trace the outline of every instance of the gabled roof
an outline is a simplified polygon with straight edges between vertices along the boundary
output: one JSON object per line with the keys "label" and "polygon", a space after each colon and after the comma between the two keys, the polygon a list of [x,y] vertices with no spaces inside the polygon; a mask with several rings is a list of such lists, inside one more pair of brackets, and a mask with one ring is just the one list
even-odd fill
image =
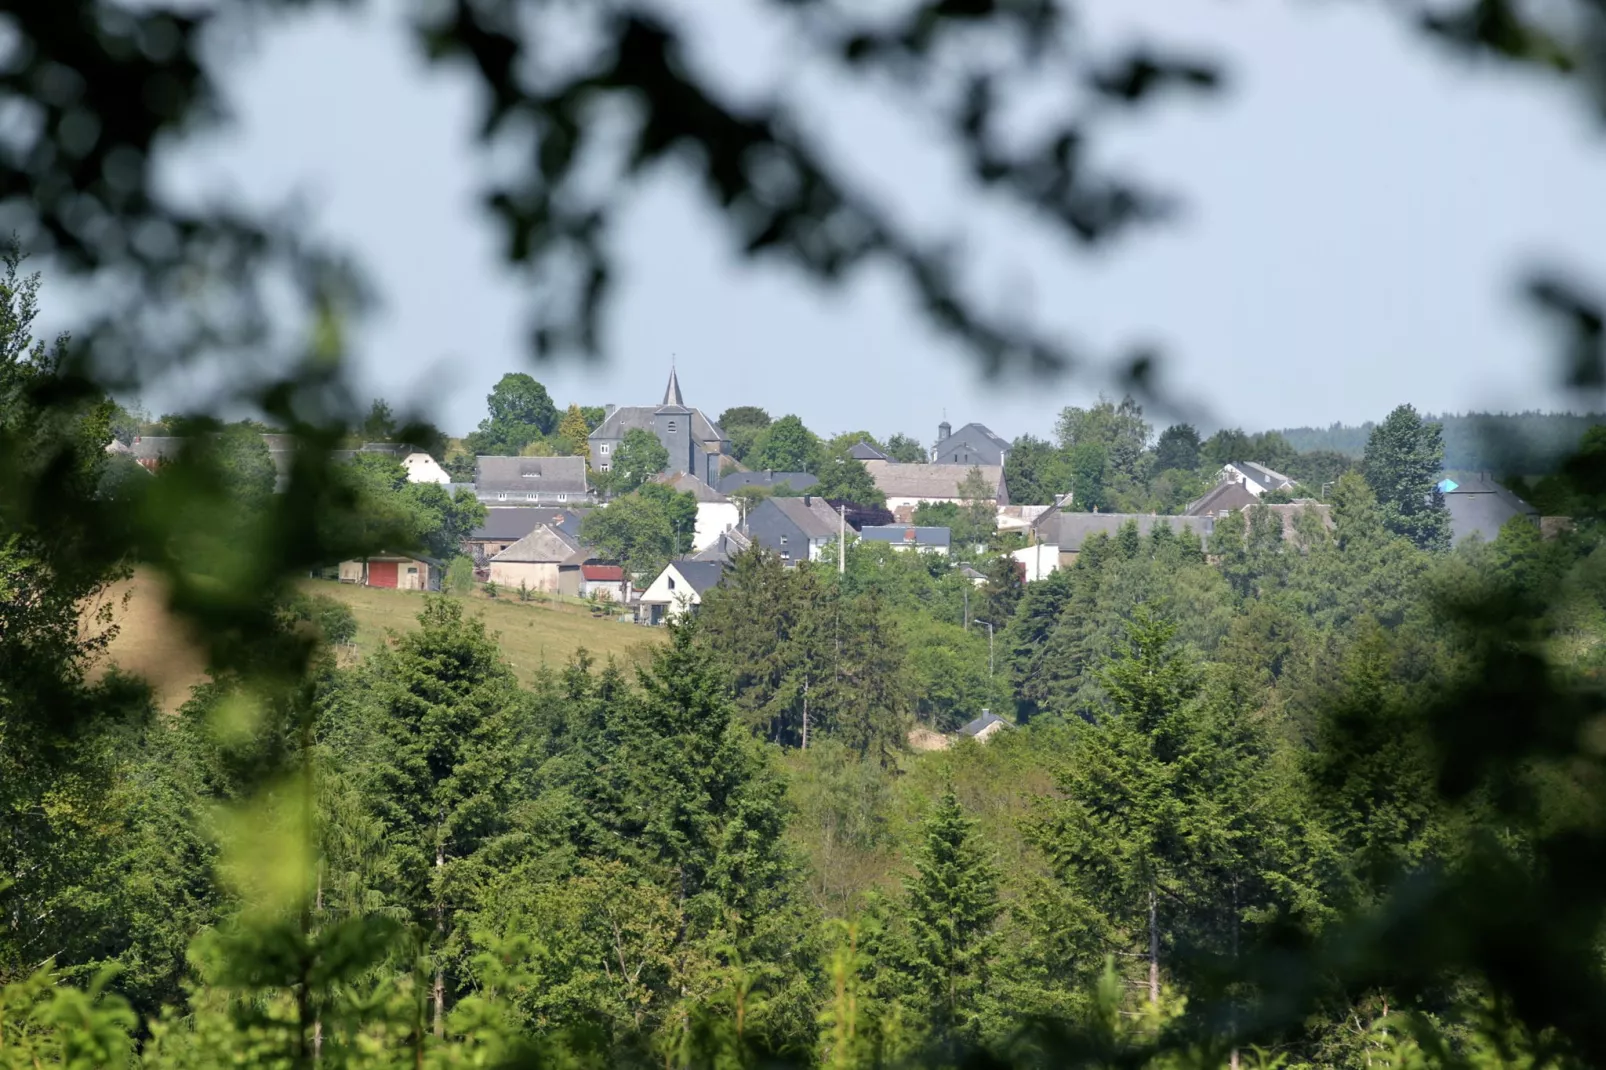
{"label": "gabled roof", "polygon": [[588,581],[609,582],[618,582],[624,579],[623,567],[619,565],[595,564],[581,565],[582,578]]}
{"label": "gabled roof", "polygon": [[796,498],[788,497],[771,497],[759,506],[759,510],[774,508],[790,520],[811,540],[832,538],[838,534],[842,519],[823,499],[815,497]]}
{"label": "gabled roof", "polygon": [[682,559],[670,562],[670,566],[700,595],[719,584],[725,575],[726,567],[725,562],[691,559]]}
{"label": "gabled roof", "polygon": [[1270,489],[1275,489],[1293,485],[1294,481],[1289,477],[1273,470],[1266,466],[1257,462],[1240,461],[1242,462],[1231,462],[1231,467],[1235,468],[1256,482]]}
{"label": "gabled roof", "polygon": [[997,465],[939,464],[914,464],[883,461],[868,461],[865,466],[879,490],[889,497],[922,499],[926,500],[955,499],[960,497],[959,487],[973,469],[979,469],[992,494],[996,494],[1003,477],[1003,468]]}
{"label": "gabled roof", "polygon": [[672,475],[659,476],[656,481],[661,483],[678,492],[693,494],[699,503],[729,503],[729,498],[695,475],[688,473],[679,473]]}
{"label": "gabled roof", "polygon": [[1486,541],[1494,540],[1505,523],[1517,516],[1538,517],[1538,510],[1505,487],[1480,473],[1464,475],[1453,490],[1444,492],[1443,497],[1450,515],[1452,539],[1457,542],[1475,533]]}
{"label": "gabled roof", "polygon": [[1000,450],[1010,450],[1010,444],[981,423],[971,422],[961,427],[937,443],[933,452],[938,455],[946,453],[951,446],[979,440],[986,440]]}
{"label": "gabled roof", "polygon": [[1009,722],[1000,716],[989,711],[965,725],[959,730],[959,734],[974,737],[988,727],[994,724],[1002,724],[1008,727],[1013,727]]}
{"label": "gabled roof", "polygon": [[848,455],[861,461],[876,460],[889,460],[888,456],[874,446],[863,440],[861,440],[848,449]]}
{"label": "gabled roof", "polygon": [[579,549],[577,542],[546,524],[539,524],[526,535],[493,557],[491,561],[506,563],[562,563]]}
{"label": "gabled roof", "polygon": [[1135,521],[1140,535],[1146,535],[1157,526],[1167,526],[1179,534],[1188,529],[1203,539],[1213,531],[1214,519],[1209,516],[1178,516],[1143,514],[1061,512],[1046,514],[1038,526],[1038,541],[1057,546],[1061,553],[1079,552],[1087,539],[1103,534],[1114,536],[1126,523]]}
{"label": "gabled roof", "polygon": [[538,524],[545,524],[561,531],[572,538],[578,535],[579,524],[583,514],[573,510],[539,506],[526,506],[504,507],[487,507],[485,523],[470,532],[469,538],[477,540],[496,540],[517,539],[529,534]]}
{"label": "gabled roof", "polygon": [[587,494],[586,463],[583,457],[530,457],[478,456],[476,460],[476,486],[482,492],[553,492]]}
{"label": "gabled roof", "polygon": [[805,491],[819,483],[817,476],[801,472],[737,471],[724,474],[719,480],[717,490],[727,495],[747,486],[773,487],[786,484],[796,491]]}
{"label": "gabled roof", "polygon": [[1258,498],[1243,484],[1237,481],[1219,483],[1203,496],[1188,505],[1184,511],[1185,515],[1194,516],[1214,515],[1224,511],[1235,511],[1258,502]]}
{"label": "gabled roof", "polygon": [[918,546],[948,548],[951,543],[951,533],[949,527],[935,526],[894,525],[866,526],[860,529],[859,535],[867,541]]}
{"label": "gabled roof", "polygon": [[749,549],[752,543],[750,538],[738,530],[731,529],[721,533],[713,544],[692,556],[694,560],[728,562],[730,558]]}

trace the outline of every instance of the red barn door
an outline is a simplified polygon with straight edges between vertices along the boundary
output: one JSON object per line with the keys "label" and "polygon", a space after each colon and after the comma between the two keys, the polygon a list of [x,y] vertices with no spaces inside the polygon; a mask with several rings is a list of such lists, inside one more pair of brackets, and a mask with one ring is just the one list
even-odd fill
{"label": "red barn door", "polygon": [[375,561],[368,564],[368,585],[374,587],[396,588],[398,584],[398,563],[394,561]]}

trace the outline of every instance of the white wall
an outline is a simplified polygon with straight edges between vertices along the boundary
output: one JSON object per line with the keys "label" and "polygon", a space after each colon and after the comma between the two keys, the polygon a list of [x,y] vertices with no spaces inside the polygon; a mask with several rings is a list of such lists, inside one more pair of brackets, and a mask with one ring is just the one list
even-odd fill
{"label": "white wall", "polygon": [[414,483],[429,483],[446,484],[452,482],[449,475],[428,453],[413,453],[404,458],[402,463],[407,472],[408,481]]}
{"label": "white wall", "polygon": [[741,518],[739,506],[733,502],[699,502],[697,508],[697,513],[693,544],[694,551],[704,550],[715,544],[723,533],[738,526]]}
{"label": "white wall", "polygon": [[1019,549],[1011,552],[1011,558],[1023,564],[1025,574],[1024,579],[1028,582],[1044,579],[1059,568],[1060,560],[1059,549],[1057,545],[1039,543],[1035,545]]}
{"label": "white wall", "polygon": [[658,603],[667,603],[665,614],[668,619],[676,619],[694,607],[700,605],[700,597],[695,589],[670,565],[655,578],[638,600],[641,604]]}

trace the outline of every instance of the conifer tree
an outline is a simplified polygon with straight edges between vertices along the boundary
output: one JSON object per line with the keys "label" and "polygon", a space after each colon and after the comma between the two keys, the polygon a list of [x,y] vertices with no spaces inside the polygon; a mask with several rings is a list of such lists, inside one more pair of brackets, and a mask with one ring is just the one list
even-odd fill
{"label": "conifer tree", "polygon": [[460,601],[431,597],[419,617],[420,629],[379,648],[367,667],[375,740],[368,756],[371,798],[388,829],[397,878],[393,894],[415,923],[428,934],[425,940],[436,965],[432,1001],[436,1035],[443,1027],[447,992],[446,959],[456,942],[456,915],[466,899],[479,854],[508,828],[509,800],[520,759],[517,719],[518,691],[515,679],[481,620],[465,616]]}
{"label": "conifer tree", "polygon": [[1001,912],[996,870],[984,854],[973,820],[965,814],[951,786],[944,792],[922,828],[923,835],[915,862],[916,874],[905,882],[911,951],[908,967],[910,984],[930,1018],[935,1040],[946,1046],[977,1041],[981,1014],[990,979],[990,968],[998,946],[995,924]]}
{"label": "conifer tree", "polygon": [[590,428],[583,412],[578,405],[572,403],[566,410],[557,427],[557,435],[567,445],[570,455],[583,457],[590,463],[589,444],[588,440]]}
{"label": "conifer tree", "polygon": [[1389,530],[1410,539],[1420,550],[1446,551],[1450,544],[1449,518],[1443,495],[1437,488],[1444,457],[1441,425],[1424,421],[1411,404],[1400,405],[1370,432],[1362,463],[1363,474],[1376,495]]}

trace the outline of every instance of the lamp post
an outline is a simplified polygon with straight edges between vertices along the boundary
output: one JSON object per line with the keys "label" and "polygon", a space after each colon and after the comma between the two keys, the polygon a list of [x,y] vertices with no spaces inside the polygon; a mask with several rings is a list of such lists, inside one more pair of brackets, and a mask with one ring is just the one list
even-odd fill
{"label": "lamp post", "polygon": [[994,673],[994,626],[991,622],[979,619],[975,619],[975,623],[984,625],[988,628],[989,636],[989,677],[991,678]]}

